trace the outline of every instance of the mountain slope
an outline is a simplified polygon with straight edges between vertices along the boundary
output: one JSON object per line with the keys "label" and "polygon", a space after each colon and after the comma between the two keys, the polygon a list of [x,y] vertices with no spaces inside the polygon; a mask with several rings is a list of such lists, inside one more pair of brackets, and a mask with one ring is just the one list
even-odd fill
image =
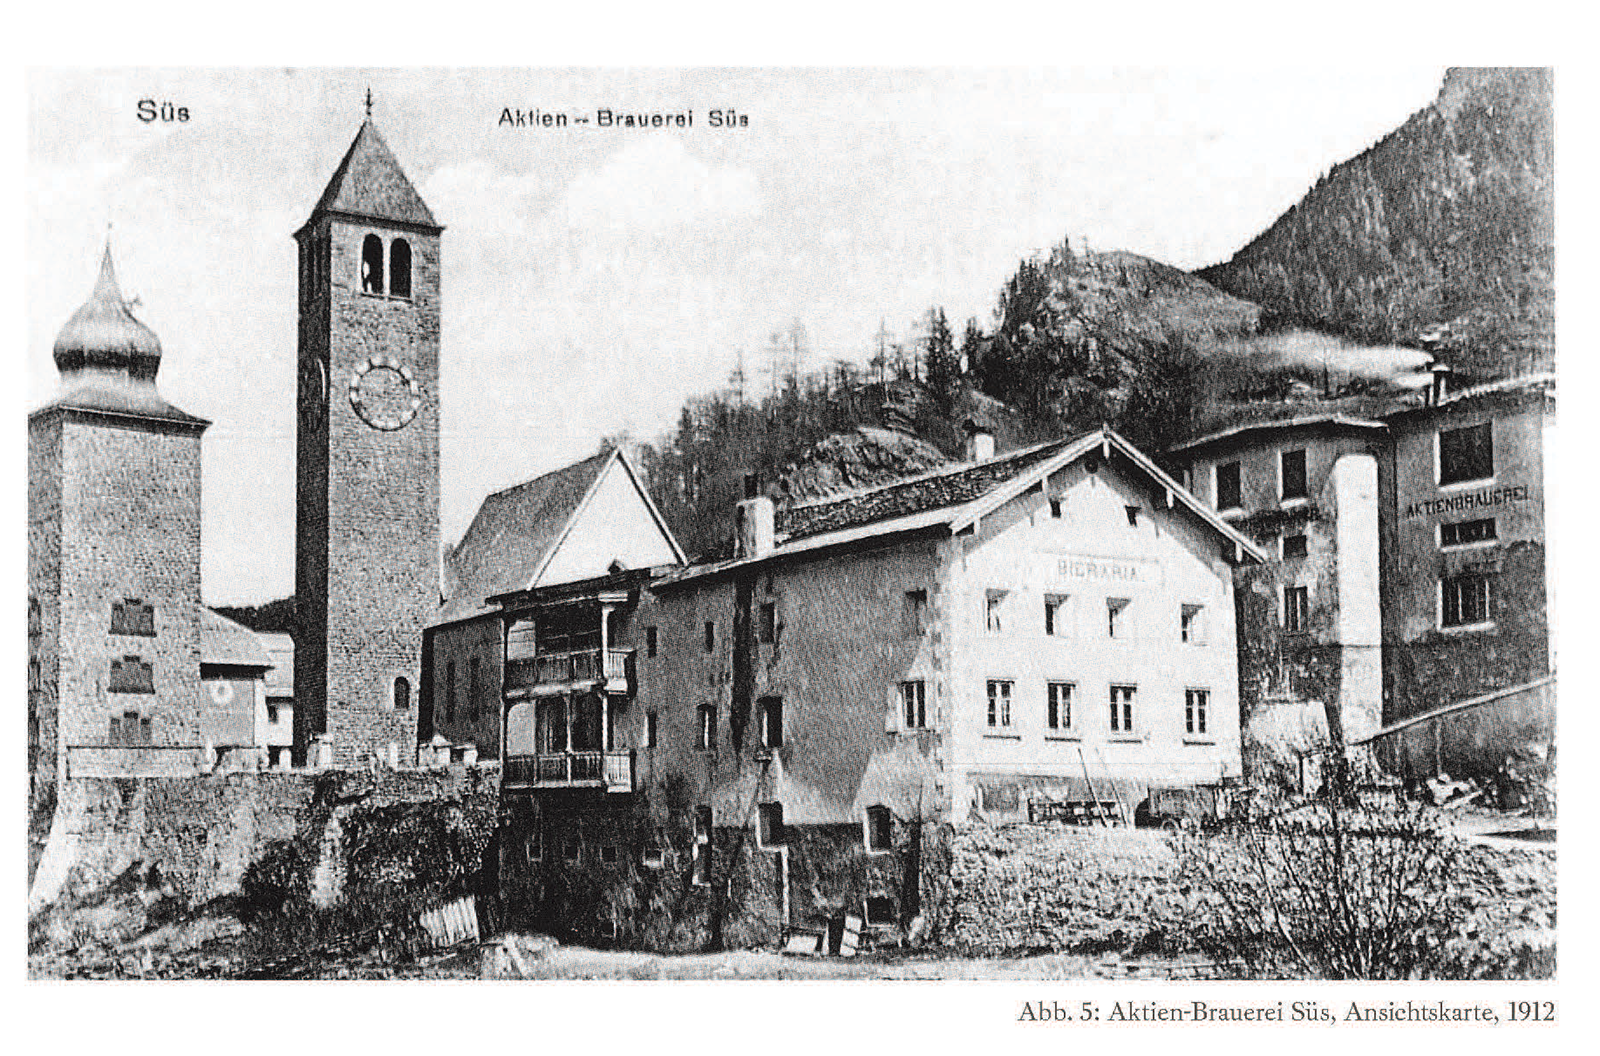
{"label": "mountain slope", "polygon": [[1489,377],[1552,366],[1554,303],[1552,75],[1545,69],[1452,69],[1436,101],[1361,155],[1335,166],[1300,202],[1227,262],[1197,272],[1202,279],[1291,321],[1336,332],[1359,341],[1429,346],[1459,371]]}

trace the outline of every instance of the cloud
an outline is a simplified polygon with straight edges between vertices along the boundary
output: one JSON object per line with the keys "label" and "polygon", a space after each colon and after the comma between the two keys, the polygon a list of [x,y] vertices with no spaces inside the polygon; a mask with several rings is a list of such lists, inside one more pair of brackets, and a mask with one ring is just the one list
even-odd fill
{"label": "cloud", "polygon": [[630,141],[597,171],[579,176],[570,183],[562,208],[567,226],[585,231],[621,233],[651,233],[693,223],[747,218],[761,213],[762,200],[754,173],[732,166],[714,167],[690,155],[680,140],[669,136],[650,136]]}
{"label": "cloud", "polygon": [[477,234],[520,236],[527,234],[525,221],[529,205],[540,192],[537,176],[506,173],[480,158],[458,164],[441,166],[428,178],[421,189],[422,196],[452,230]]}

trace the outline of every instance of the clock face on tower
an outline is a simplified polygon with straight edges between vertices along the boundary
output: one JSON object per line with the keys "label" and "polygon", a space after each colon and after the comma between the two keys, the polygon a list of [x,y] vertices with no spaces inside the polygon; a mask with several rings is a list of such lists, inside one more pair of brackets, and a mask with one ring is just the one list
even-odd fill
{"label": "clock face on tower", "polygon": [[356,415],[370,427],[384,431],[395,431],[403,428],[414,419],[422,403],[423,395],[409,367],[391,357],[370,357],[359,364],[353,374],[349,386],[349,401]]}

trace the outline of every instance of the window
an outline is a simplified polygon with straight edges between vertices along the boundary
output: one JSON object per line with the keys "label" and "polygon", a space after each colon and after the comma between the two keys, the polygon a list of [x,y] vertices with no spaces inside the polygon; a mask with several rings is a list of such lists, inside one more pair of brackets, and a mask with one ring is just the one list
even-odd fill
{"label": "window", "polygon": [[1216,509],[1221,510],[1239,509],[1241,505],[1241,482],[1239,462],[1235,461],[1215,466],[1215,493]]}
{"label": "window", "polygon": [[864,919],[866,924],[870,926],[893,926],[896,922],[893,899],[885,896],[866,897]]}
{"label": "window", "polygon": [[1442,627],[1459,627],[1483,624],[1490,622],[1490,580],[1488,575],[1474,572],[1445,577],[1441,582],[1442,600],[1441,623]]}
{"label": "window", "polygon": [[384,252],[382,242],[375,234],[368,234],[363,241],[361,281],[363,292],[371,294],[382,294],[384,290]]}
{"label": "window", "polygon": [[1204,689],[1186,689],[1185,694],[1185,732],[1189,734],[1207,734],[1207,718],[1209,699],[1209,691]]}
{"label": "window", "polygon": [[921,637],[925,632],[926,627],[925,622],[927,599],[927,591],[923,589],[905,591],[902,612],[902,637]]}
{"label": "window", "polygon": [[781,803],[758,803],[758,815],[757,844],[763,848],[777,848],[787,843],[783,820],[783,809]]}
{"label": "window", "polygon": [[575,834],[567,834],[562,839],[562,856],[565,861],[576,863],[581,859],[581,843]]}
{"label": "window", "polygon": [[1047,686],[1047,704],[1046,727],[1052,730],[1069,730],[1072,726],[1072,706],[1075,687],[1072,683],[1062,682],[1050,682]]}
{"label": "window", "polygon": [[1289,632],[1299,632],[1307,630],[1309,626],[1308,586],[1284,586],[1283,629]]}
{"label": "window", "polygon": [[1476,520],[1450,523],[1441,523],[1439,527],[1441,547],[1462,546],[1485,541],[1497,540],[1497,526],[1494,518]]}
{"label": "window", "polygon": [[1060,497],[1049,499],[1050,516],[1055,519],[1060,519],[1063,515],[1063,509],[1064,503]]}
{"label": "window", "polygon": [[1129,685],[1112,685],[1110,689],[1110,727],[1113,732],[1130,733],[1134,731],[1134,707],[1136,696],[1136,687]]}
{"label": "window", "polygon": [[716,637],[714,621],[705,621],[704,626],[704,651],[709,654],[715,650]]}
{"label": "window", "polygon": [[1009,681],[990,680],[987,684],[987,726],[993,728],[1008,728],[1011,724],[1011,703],[1013,683]]}
{"label": "window", "polygon": [[280,720],[280,715],[279,704],[275,701],[269,701],[266,705],[266,721],[270,724],[277,725]]}
{"label": "window", "polygon": [[655,748],[657,744],[658,718],[656,713],[652,711],[645,714],[644,748]]}
{"label": "window", "polygon": [[769,644],[776,643],[778,631],[776,602],[765,602],[760,605],[758,635],[760,643]]}
{"label": "window", "polygon": [[926,729],[925,684],[922,680],[900,682],[899,687],[903,725],[907,729]]}
{"label": "window", "polygon": [[1307,556],[1307,538],[1304,534],[1284,535],[1281,541],[1281,558],[1285,560],[1301,558]]}
{"label": "window", "polygon": [[650,658],[654,658],[657,654],[658,639],[657,634],[657,627],[648,625],[645,629],[646,655]]}
{"label": "window", "polygon": [[698,710],[698,740],[697,747],[701,750],[709,750],[715,747],[717,716],[715,706],[709,705],[701,705]]}
{"label": "window", "polygon": [[469,663],[468,692],[465,711],[468,721],[475,720],[480,716],[481,696],[481,662],[479,657],[471,657]]}
{"label": "window", "polygon": [[1281,451],[1279,464],[1280,472],[1280,497],[1285,500],[1307,498],[1308,492],[1306,450]]}
{"label": "window", "polygon": [[693,833],[695,843],[699,844],[708,843],[711,839],[713,827],[713,815],[711,806],[704,805],[696,807],[693,822]]}
{"label": "window", "polygon": [[30,595],[28,599],[28,633],[30,637],[39,636],[42,632],[42,626],[41,607],[38,598]]}
{"label": "window", "polygon": [[1205,644],[1206,638],[1205,612],[1204,606],[1197,604],[1182,604],[1180,612],[1180,639],[1185,644]]}
{"label": "window", "polygon": [[1130,603],[1130,599],[1120,598],[1106,598],[1108,637],[1114,639],[1128,637],[1128,624],[1127,613]]}
{"label": "window", "polygon": [[696,886],[709,886],[711,882],[712,862],[711,845],[707,842],[697,842],[693,848],[693,862],[691,878],[692,884]]}
{"label": "window", "polygon": [[28,665],[28,690],[33,691],[39,691],[42,687],[42,667],[39,658],[30,658]]}
{"label": "window", "polygon": [[392,241],[390,248],[390,278],[389,293],[396,297],[407,298],[411,297],[411,252],[408,242],[401,238],[397,238]]}
{"label": "window", "polygon": [[867,808],[865,814],[866,845],[868,851],[879,852],[893,850],[893,834],[892,815],[886,806],[876,805]]}
{"label": "window", "polygon": [[152,665],[134,654],[111,660],[111,669],[107,688],[108,692],[154,694]]}
{"label": "window", "polygon": [[761,746],[769,749],[783,746],[783,703],[781,697],[764,697],[759,702],[760,724]]}
{"label": "window", "polygon": [[151,745],[151,720],[147,717],[141,717],[140,712],[129,710],[110,718],[109,743],[113,745],[134,747]]}
{"label": "window", "polygon": [[1006,595],[1006,591],[996,590],[991,590],[986,593],[985,604],[985,628],[987,633],[997,635],[1003,633],[1003,604]]}
{"label": "window", "polygon": [[405,676],[394,678],[392,689],[392,705],[394,709],[400,711],[409,710],[411,702],[411,687],[409,681]]}
{"label": "window", "polygon": [[456,698],[456,669],[454,661],[449,661],[446,666],[445,714],[444,719],[446,723],[453,723],[455,718]]}
{"label": "window", "polygon": [[155,632],[153,607],[136,598],[129,598],[122,601],[113,603],[110,634],[153,637]]}
{"label": "window", "polygon": [[1046,594],[1044,598],[1044,633],[1048,636],[1067,636],[1070,632],[1067,617],[1069,612],[1068,607],[1069,597],[1065,595]]}
{"label": "window", "polygon": [[600,846],[599,851],[599,856],[602,863],[613,864],[618,861],[618,850],[616,846],[612,844],[605,844]]}
{"label": "window", "polygon": [[533,863],[542,861],[544,850],[541,830],[536,827],[527,836],[525,842],[525,855],[528,862]]}
{"label": "window", "polygon": [[1450,430],[1441,430],[1438,435],[1439,481],[1441,486],[1470,481],[1484,480],[1494,477],[1493,443],[1491,423],[1485,422],[1478,425]]}
{"label": "window", "polygon": [[1134,506],[1125,506],[1125,513],[1129,527],[1137,527],[1140,510],[1140,507]]}

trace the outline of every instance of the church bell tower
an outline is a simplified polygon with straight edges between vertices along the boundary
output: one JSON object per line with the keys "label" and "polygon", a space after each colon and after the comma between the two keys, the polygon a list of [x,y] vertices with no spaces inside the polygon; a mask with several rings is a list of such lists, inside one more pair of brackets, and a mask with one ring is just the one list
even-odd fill
{"label": "church bell tower", "polygon": [[295,235],[299,248],[299,286],[296,587],[298,627],[294,673],[294,757],[297,765],[327,761],[339,766],[358,766],[374,758],[408,764],[415,759],[423,629],[438,609],[440,227],[370,120],[370,94],[367,117],[307,221]]}

